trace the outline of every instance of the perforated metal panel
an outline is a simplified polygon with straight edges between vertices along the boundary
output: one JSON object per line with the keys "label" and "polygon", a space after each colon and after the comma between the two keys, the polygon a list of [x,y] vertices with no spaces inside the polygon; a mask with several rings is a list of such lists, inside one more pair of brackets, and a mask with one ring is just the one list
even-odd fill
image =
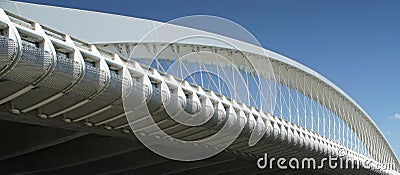
{"label": "perforated metal panel", "polygon": [[79,95],[86,97],[90,97],[101,89],[101,87],[104,87],[106,83],[106,72],[98,68],[91,65],[87,65],[85,66],[86,68],[85,75],[83,79],[79,84],[79,85],[74,88],[70,93],[72,94]]}
{"label": "perforated metal panel", "polygon": [[1,70],[12,63],[16,54],[17,49],[16,48],[16,42],[11,39],[7,38],[3,36],[0,36],[0,70]]}
{"label": "perforated metal panel", "polygon": [[55,71],[52,74],[49,78],[39,84],[39,86],[43,86],[49,88],[60,90],[62,90],[72,83],[77,81],[78,77],[82,74],[81,70],[81,66],[83,66],[78,62],[73,60],[62,55],[57,55],[57,62]]}
{"label": "perforated metal panel", "polygon": [[51,66],[53,57],[50,53],[39,48],[30,43],[23,41],[22,44],[22,51],[21,60],[19,61],[11,72],[7,74],[5,78],[24,83],[29,83],[33,82],[47,72]]}
{"label": "perforated metal panel", "polygon": [[[112,71],[110,73],[111,77],[109,86],[107,88],[101,95],[94,99],[95,102],[98,102],[108,104],[112,103],[121,98],[122,94],[122,85],[124,81],[124,79],[122,75],[119,75]],[[125,80],[126,83],[129,80]]]}

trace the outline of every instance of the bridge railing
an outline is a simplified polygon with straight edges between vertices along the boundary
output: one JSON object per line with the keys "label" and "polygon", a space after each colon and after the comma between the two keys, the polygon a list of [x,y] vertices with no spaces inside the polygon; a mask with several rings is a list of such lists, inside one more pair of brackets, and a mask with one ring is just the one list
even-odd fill
{"label": "bridge railing", "polygon": [[[256,75],[252,73],[251,65],[232,64],[240,70],[236,74],[247,79],[244,84],[248,88],[247,94],[234,87],[231,96],[222,92],[222,87],[215,84],[221,84],[222,79],[208,77],[207,81],[214,81],[214,87],[208,87],[206,93],[209,98],[215,98],[211,93],[219,94],[217,101],[225,98],[225,106],[231,106],[235,104],[245,105],[247,109],[260,106],[259,110],[246,110],[247,115],[261,116],[260,112],[269,117],[263,119],[273,132],[279,129],[280,137],[307,138],[308,147],[312,147],[326,151],[330,149],[335,151],[344,146],[354,155],[360,159],[371,158],[378,162],[385,162],[395,163],[398,169],[399,163],[391,148],[378,129],[361,108],[321,79],[289,64],[270,58],[261,58],[270,60],[274,74]],[[109,106],[77,118],[64,118],[68,122],[75,122],[86,121],[85,124],[98,126],[108,123],[112,120],[108,119],[95,123],[87,122],[87,119],[120,102],[123,97],[103,94],[116,92],[124,84],[131,83],[133,87],[147,92],[146,98],[150,98],[150,94],[159,92],[151,88],[151,84],[142,83],[134,77],[155,77],[154,73],[159,71],[162,78],[171,73],[160,68],[167,64],[160,63],[164,59],[155,59],[156,64],[137,64],[144,70],[144,74],[138,74],[134,71],[130,71],[133,81],[126,80],[122,77],[125,61],[132,58],[119,59],[118,54],[111,52],[104,48],[100,49],[93,45],[48,28],[13,14],[2,11],[0,25],[2,33],[1,40],[3,52],[0,56],[0,78],[29,84],[27,86],[0,99],[0,104],[8,102],[28,92],[37,86],[47,86],[59,90],[59,92],[37,103],[22,109],[21,112],[28,112],[50,103],[68,93],[74,93],[82,95],[82,99],[68,107],[49,114],[38,114],[44,118],[60,116],[93,101],[101,99],[113,99]],[[196,68],[196,64],[202,66],[204,70],[214,69],[225,73],[225,78],[235,81],[235,73],[230,66],[215,65],[205,62],[188,61],[190,62],[179,62],[179,65]],[[190,82],[191,89],[200,86],[195,77],[191,77],[193,81],[189,81],[183,75],[175,74],[175,81]],[[67,72],[73,73],[65,84],[57,84],[57,78]],[[260,78],[267,82],[273,82],[267,92],[260,92]],[[267,102],[259,95],[272,93],[268,91],[273,91],[272,98],[274,102]],[[185,101],[192,105],[199,102],[185,97]],[[113,128],[126,130],[128,125],[124,124]],[[201,96],[205,94],[195,90],[191,94]],[[116,119],[125,116],[121,114],[110,119]],[[39,71],[32,71],[36,63]],[[274,104],[263,108],[264,103]],[[250,90],[251,84],[255,85],[254,90]],[[237,98],[243,94],[248,97]],[[230,82],[231,86],[235,86],[235,82]],[[150,67],[157,69],[150,71]],[[227,51],[230,49],[218,48]],[[185,48],[180,50],[185,53]],[[217,75],[222,77],[222,72]],[[271,110],[266,112],[262,110]]]}

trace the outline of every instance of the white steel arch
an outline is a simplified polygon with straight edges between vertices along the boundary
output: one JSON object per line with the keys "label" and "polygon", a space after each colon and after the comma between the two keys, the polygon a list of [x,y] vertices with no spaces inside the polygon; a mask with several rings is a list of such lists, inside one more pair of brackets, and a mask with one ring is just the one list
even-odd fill
{"label": "white steel arch", "polygon": [[[195,39],[182,42],[177,42],[170,48],[180,48],[181,53],[189,53],[215,49],[224,50],[220,52],[228,56],[239,57],[245,55],[254,60],[270,60],[278,87],[277,102],[277,112],[270,111],[274,115],[279,114],[281,119],[272,126],[278,128],[283,131],[288,132],[284,126],[296,124],[315,133],[319,133],[331,141],[327,141],[332,147],[345,145],[355,152],[374,159],[379,162],[394,162],[398,169],[399,163],[391,147],[380,130],[364,110],[348,95],[338,87],[318,73],[286,57],[262,48],[240,41],[211,33],[174,25],[165,25],[170,30],[179,30],[178,34],[188,32],[192,34],[217,36],[240,47],[242,52],[236,52],[235,48],[225,44],[208,40]],[[88,43],[73,39],[69,42],[76,54],[76,58],[84,64],[81,58],[83,54],[99,61],[99,68],[105,72],[106,82],[96,93],[100,94],[104,92],[108,85],[109,67],[113,64],[123,70],[122,62],[130,60],[131,51],[135,48],[140,50],[133,55],[137,58],[148,59],[154,57],[153,53],[149,52],[148,48],[161,48],[168,44],[169,38],[158,38],[150,37],[146,40],[142,40],[144,35],[163,23],[147,20],[93,12],[23,3],[5,1],[1,1],[0,6],[7,11],[22,16],[28,17],[40,23],[97,45],[89,45],[90,49],[86,50],[75,43]],[[55,112],[51,117],[55,117],[74,109],[93,99],[80,103],[65,110]],[[175,58],[170,54],[158,56],[160,60],[172,60]],[[233,61],[237,67],[246,66],[245,62],[238,59]],[[96,114],[89,114],[72,120],[76,122],[86,119]],[[43,38],[49,37],[53,43],[57,42],[52,35],[42,33]],[[0,99],[6,102],[21,94],[13,94],[8,98]],[[54,19],[53,14],[68,17],[61,19]],[[118,28],[119,32],[110,32],[110,27]],[[25,28],[16,25],[19,33]],[[9,29],[13,29],[15,24],[8,23]],[[306,130],[292,135],[307,133]],[[313,144],[319,140],[315,140],[306,144]],[[132,33],[132,28],[138,29]],[[43,32],[51,30],[45,28]],[[36,107],[30,107],[26,109],[33,109]],[[248,72],[246,68],[242,72]],[[79,27],[73,26],[78,23]],[[55,54],[54,50],[50,53]],[[149,63],[147,66],[152,67]],[[310,134],[306,134],[308,138]],[[314,134],[316,138],[320,138]]]}

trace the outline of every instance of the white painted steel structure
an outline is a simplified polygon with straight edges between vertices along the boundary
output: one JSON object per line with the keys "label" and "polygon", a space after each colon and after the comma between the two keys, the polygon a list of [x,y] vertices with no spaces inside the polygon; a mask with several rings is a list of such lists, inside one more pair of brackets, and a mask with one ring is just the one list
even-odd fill
{"label": "white painted steel structure", "polygon": [[[183,33],[190,31],[195,34],[219,37],[240,48],[240,52],[230,45],[205,39],[190,39],[170,44],[168,38],[143,37],[154,29],[164,24],[156,21],[78,10],[6,1],[0,1],[0,26],[1,32],[0,51],[0,79],[16,83],[1,85],[0,104],[12,103],[12,113],[34,113],[41,118],[59,118],[68,123],[82,123],[90,127],[102,127],[108,130],[121,130],[129,133],[129,125],[123,112],[112,112],[120,110],[122,101],[128,94],[121,94],[122,85],[131,87],[130,92],[137,95],[138,106],[146,103],[150,106],[159,106],[149,109],[157,116],[162,116],[161,101],[177,101],[176,105],[182,105],[187,112],[196,113],[200,111],[211,114],[215,112],[213,122],[220,123],[231,113],[241,116],[245,134],[260,132],[262,139],[253,147],[248,147],[246,137],[241,137],[230,146],[232,150],[249,154],[258,155],[269,149],[261,142],[266,140],[272,143],[290,145],[305,152],[318,153],[318,155],[336,155],[339,148],[345,148],[348,152],[348,156],[355,159],[371,159],[375,164],[390,163],[394,165],[397,172],[388,170],[376,171],[385,174],[398,174],[400,165],[392,149],[382,133],[365,111],[348,95],[338,87],[316,72],[288,58],[260,47],[230,38],[181,26],[166,24],[166,28]],[[160,119],[157,124],[177,137],[189,139],[201,138],[213,134],[206,129],[195,128],[191,132],[189,126],[181,126],[168,120]],[[244,77],[243,83],[248,91],[235,88],[235,74]],[[232,64],[212,64],[215,54],[229,59]],[[219,72],[216,78],[208,74],[200,73],[195,75],[185,76],[196,70]],[[212,53],[201,58],[195,54],[202,51]],[[39,93],[37,87],[52,89],[47,93]],[[154,54],[164,48],[168,48],[153,61]],[[175,72],[167,70],[174,64],[178,65]],[[127,79],[122,76],[124,71],[129,72],[131,77]],[[268,91],[260,92],[260,87],[263,82]],[[187,60],[181,61],[180,55],[190,55]],[[165,99],[160,99],[161,93],[168,94]],[[245,56],[255,64],[243,61]],[[175,83],[184,79],[183,84]],[[158,133],[145,133],[153,136]],[[261,73],[256,76],[255,71]],[[202,134],[196,136],[197,131]],[[31,101],[25,100],[32,97]]]}

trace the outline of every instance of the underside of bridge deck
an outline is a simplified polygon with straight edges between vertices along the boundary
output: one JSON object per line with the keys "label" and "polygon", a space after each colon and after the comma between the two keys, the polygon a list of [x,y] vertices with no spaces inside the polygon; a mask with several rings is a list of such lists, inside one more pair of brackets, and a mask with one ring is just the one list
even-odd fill
{"label": "underside of bridge deck", "polygon": [[[82,23],[95,17],[104,23],[125,21],[114,25],[133,24],[135,30],[143,29],[157,22],[98,13],[65,9],[50,7],[4,2],[0,3],[13,12],[0,9],[0,174],[364,174],[398,174],[400,165],[391,147],[379,129],[365,111],[337,86],[314,71],[288,58],[254,45],[215,34],[174,25],[167,25],[167,31],[180,31],[196,36],[200,34],[224,39],[247,49],[238,49],[199,38],[190,41],[171,43],[161,40],[145,42],[134,40],[93,44],[73,37],[20,16],[14,6],[21,5],[31,15],[42,17],[46,13],[65,13]],[[362,161],[368,161],[375,166],[386,164],[392,165],[391,169],[380,169],[370,166],[360,165]],[[283,161],[293,160],[298,163],[288,167]],[[121,37],[118,32],[112,30],[113,37]],[[93,26],[78,29],[89,31]],[[163,34],[157,36],[170,36],[171,32]],[[333,164],[328,159],[340,160]],[[345,167],[336,164],[345,162]]]}
{"label": "underside of bridge deck", "polygon": [[[321,170],[307,169],[297,170],[293,169],[287,170],[279,170],[276,166],[272,169],[261,169],[257,167],[257,157],[233,151],[234,149],[230,148],[214,157],[199,161],[191,162],[176,161],[164,158],[149,150],[131,134],[120,132],[107,131],[101,128],[92,128],[79,125],[68,124],[54,120],[49,120],[31,116],[27,114],[17,115],[11,113],[5,104],[0,115],[0,135],[1,139],[0,154],[0,172],[3,174],[332,174],[332,170],[327,169]],[[370,171],[360,169],[352,171],[347,170],[341,172],[345,174],[375,174]],[[283,149],[278,146],[272,146],[265,151],[277,156]],[[286,152],[291,152],[290,155],[295,155],[297,151],[285,148]],[[334,174],[339,173],[336,170]],[[297,152],[298,155],[303,153]]]}

